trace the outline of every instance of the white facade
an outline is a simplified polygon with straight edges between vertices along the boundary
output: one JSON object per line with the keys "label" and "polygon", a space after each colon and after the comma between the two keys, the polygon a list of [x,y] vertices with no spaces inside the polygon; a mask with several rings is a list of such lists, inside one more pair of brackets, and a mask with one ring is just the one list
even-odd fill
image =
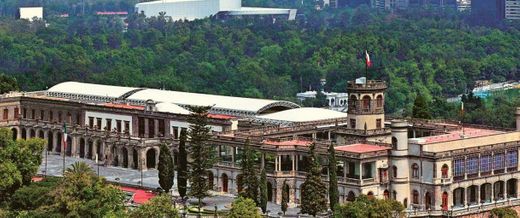
{"label": "white facade", "polygon": [[20,9],[19,7],[20,19],[25,19],[31,21],[35,18],[39,19],[43,19],[43,7],[21,7]]}
{"label": "white facade", "polygon": [[288,9],[266,8],[262,8],[242,7],[241,0],[161,0],[157,1],[139,3],[135,5],[137,14],[143,12],[145,16],[149,17],[154,16],[158,16],[161,12],[165,12],[165,16],[170,17],[173,21],[184,20],[193,21],[191,20],[202,19],[222,13],[229,15],[289,15],[290,19],[295,17],[296,10]]}
{"label": "white facade", "polygon": [[[132,132],[132,117],[127,115],[104,113],[90,111],[86,111],[85,114],[85,118],[84,123],[88,126],[91,118],[93,122],[93,126],[97,126],[97,120],[101,118],[101,125],[98,129],[104,129],[107,127],[107,123],[110,122],[111,126],[110,128],[111,130],[116,128],[117,127],[117,123],[120,122],[120,132]],[[129,123],[128,128],[130,129],[126,129],[125,125],[125,121]]]}

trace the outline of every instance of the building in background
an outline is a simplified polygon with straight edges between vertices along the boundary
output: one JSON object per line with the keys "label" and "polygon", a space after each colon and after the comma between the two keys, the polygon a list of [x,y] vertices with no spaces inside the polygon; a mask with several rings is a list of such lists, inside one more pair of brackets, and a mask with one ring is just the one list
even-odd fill
{"label": "building in background", "polygon": [[268,8],[250,7],[243,7],[241,0],[160,0],[158,1],[154,1],[135,4],[136,12],[141,13],[148,17],[154,16],[158,16],[162,13],[165,13],[165,16],[170,17],[173,21],[184,20],[190,21],[219,15],[224,16],[236,16],[259,15],[275,15],[286,16],[290,20],[295,20],[297,9]]}
{"label": "building in background", "polygon": [[25,19],[31,21],[36,18],[37,19],[43,19],[43,7],[20,7],[19,10],[20,19]]}
{"label": "building in background", "polygon": [[457,0],[456,2],[458,12],[459,11],[470,11],[471,9],[471,0]]}
{"label": "building in background", "polygon": [[515,20],[520,19],[520,0],[505,0],[504,18],[507,19]]}

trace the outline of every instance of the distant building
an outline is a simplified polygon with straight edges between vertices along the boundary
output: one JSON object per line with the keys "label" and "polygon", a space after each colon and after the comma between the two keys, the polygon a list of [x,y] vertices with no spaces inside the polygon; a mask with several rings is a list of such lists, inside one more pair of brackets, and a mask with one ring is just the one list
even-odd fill
{"label": "distant building", "polygon": [[457,6],[457,10],[460,11],[467,11],[471,10],[471,0],[457,0],[456,2]]}
{"label": "distant building", "polygon": [[388,10],[401,9],[405,9],[409,7],[409,0],[377,0],[373,1],[373,7],[374,7],[381,10]]}
{"label": "distant building", "polygon": [[505,0],[505,4],[504,17],[506,19],[511,19],[513,20],[520,19],[520,0]]}
{"label": "distant building", "polygon": [[160,0],[162,1],[157,1],[138,3],[135,7],[137,12],[139,13],[143,12],[147,17],[158,16],[162,11],[168,17],[175,21],[182,20],[188,20],[188,21],[205,18],[218,15],[240,16],[251,15],[287,15],[289,20],[295,20],[297,9],[266,8],[250,7],[242,7],[241,0]]}
{"label": "distant building", "polygon": [[39,19],[43,19],[43,7],[20,7],[19,9],[20,19],[25,19],[31,21],[35,18]]}
{"label": "distant building", "polygon": [[[325,95],[328,102],[329,107],[331,110],[340,111],[346,111],[347,103],[348,99],[348,95],[347,93],[343,93],[329,92],[321,91],[322,94]],[[306,99],[312,98],[316,98],[316,96],[318,92],[316,91],[305,91],[307,92],[297,93],[296,97],[301,101],[303,101]]]}

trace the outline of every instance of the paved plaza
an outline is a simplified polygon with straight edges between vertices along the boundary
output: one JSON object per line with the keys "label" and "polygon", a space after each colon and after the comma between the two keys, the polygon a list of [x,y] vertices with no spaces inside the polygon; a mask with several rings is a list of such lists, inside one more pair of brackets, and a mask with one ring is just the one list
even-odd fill
{"label": "paved plaza", "polygon": [[[155,189],[160,186],[158,182],[158,171],[154,169],[147,170],[142,172],[138,170],[109,166],[103,166],[102,162],[98,165],[92,160],[70,157],[65,157],[65,168],[70,167],[70,165],[76,162],[84,162],[90,165],[95,172],[99,172],[99,175],[104,177],[109,181],[127,185],[140,186],[142,180],[143,187]],[[39,169],[38,174],[54,176],[62,176],[63,168],[63,157],[56,154],[49,154],[43,156],[42,164]],[[205,206],[204,209],[213,210],[217,206],[218,210],[225,210],[229,209],[231,203],[236,196],[229,194],[215,192],[211,192],[212,196],[204,199]],[[269,203],[268,208],[271,216],[278,214],[280,211],[280,205]],[[299,210],[298,208],[288,208],[287,217],[296,217]],[[173,195],[178,196],[176,184],[173,185]],[[197,199],[189,199],[190,202],[195,203]]]}

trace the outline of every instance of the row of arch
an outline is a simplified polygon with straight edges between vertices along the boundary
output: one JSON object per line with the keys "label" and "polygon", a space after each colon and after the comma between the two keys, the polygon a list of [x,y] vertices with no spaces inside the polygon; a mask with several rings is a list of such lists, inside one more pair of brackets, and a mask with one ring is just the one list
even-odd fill
{"label": "row of arch", "polygon": [[[518,179],[513,178],[506,181],[497,181],[493,183],[485,183],[479,186],[477,185],[472,185],[466,188],[461,187],[454,189],[453,194],[453,205],[457,207],[463,207],[467,205],[470,205],[482,203],[488,203],[499,200],[503,200],[507,198],[517,198]],[[443,204],[444,207],[444,201]]]}
{"label": "row of arch", "polygon": [[[89,138],[79,137],[77,150],[73,152],[72,137],[68,136],[66,140],[68,145],[65,149],[65,155],[69,156],[73,156],[77,155],[79,158],[83,158],[95,160],[95,154],[98,154],[98,158],[100,161],[109,160],[113,164],[111,165],[137,169],[139,166],[139,154],[138,149],[124,146],[107,146],[103,147],[101,140]],[[48,130],[47,132],[41,129],[29,128],[12,128],[12,139],[16,140],[19,138],[24,139],[37,138],[46,139],[47,143],[46,150],[50,152],[62,153],[62,143],[63,133],[57,129],[56,131]],[[157,168],[158,149],[154,148],[148,148],[145,153],[145,160],[144,165],[148,169],[153,168]],[[107,147],[111,150],[108,152],[104,151]]]}

